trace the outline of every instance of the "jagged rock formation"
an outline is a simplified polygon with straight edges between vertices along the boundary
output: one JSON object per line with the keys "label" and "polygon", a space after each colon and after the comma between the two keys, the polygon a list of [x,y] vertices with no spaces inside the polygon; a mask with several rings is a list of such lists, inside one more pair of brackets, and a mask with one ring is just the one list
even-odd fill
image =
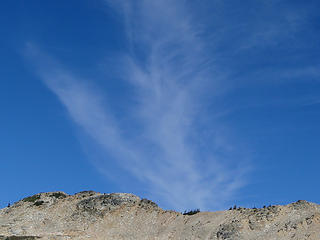
{"label": "jagged rock formation", "polygon": [[62,192],[41,193],[21,200],[9,207],[0,210],[0,240],[63,239],[140,239],[158,239],[185,239],[246,240],[286,240],[292,239],[301,240],[305,239],[320,240],[320,205],[304,201],[300,201],[284,206],[273,206],[257,209],[238,208],[233,210],[214,212],[202,212],[192,215],[186,215],[173,211],[164,211],[151,201],[146,199],[141,199],[135,195],[123,193],[103,194],[90,191],[86,191],[73,195],[69,195]]}

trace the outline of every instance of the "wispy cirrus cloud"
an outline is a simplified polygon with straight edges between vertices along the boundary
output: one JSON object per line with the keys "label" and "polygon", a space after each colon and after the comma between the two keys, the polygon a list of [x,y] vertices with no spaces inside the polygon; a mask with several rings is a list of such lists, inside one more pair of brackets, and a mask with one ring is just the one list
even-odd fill
{"label": "wispy cirrus cloud", "polygon": [[[157,1],[109,1],[111,5],[121,13],[125,20],[125,29],[128,39],[128,52],[111,57],[118,59],[115,64],[107,67],[114,69],[113,73],[132,88],[130,99],[134,99],[133,103],[128,101],[125,115],[126,119],[120,121],[111,106],[103,100],[103,91],[91,88],[88,79],[79,79],[72,73],[46,56],[34,46],[29,45],[27,53],[36,65],[36,71],[51,91],[55,93],[73,120],[107,152],[115,157],[118,165],[133,176],[148,189],[149,193],[165,205],[181,210],[198,207],[205,209],[222,207],[245,182],[244,174],[248,168],[241,160],[230,159],[228,155],[233,147],[218,131],[224,126],[214,120],[214,114],[219,115],[219,110],[207,112],[207,107],[213,104],[204,101],[222,93],[224,88],[221,82],[225,75],[218,72],[206,52],[205,44],[199,31],[193,26],[192,17],[182,2]],[[135,127],[123,129],[123,121]],[[99,164],[100,171],[104,172],[105,164]],[[210,119],[210,125],[206,119]]]}

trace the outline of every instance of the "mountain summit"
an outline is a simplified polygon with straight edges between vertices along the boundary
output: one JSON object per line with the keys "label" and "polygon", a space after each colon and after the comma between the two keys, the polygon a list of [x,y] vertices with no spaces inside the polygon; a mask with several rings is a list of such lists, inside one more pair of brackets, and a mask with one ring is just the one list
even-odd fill
{"label": "mountain summit", "polygon": [[65,239],[125,239],[145,240],[186,239],[191,240],[195,239],[238,240],[290,240],[300,240],[304,239],[315,240],[320,240],[320,205],[301,200],[284,206],[271,206],[258,209],[236,208],[231,210],[214,212],[201,212],[195,211],[188,214],[182,214],[178,212],[161,210],[153,201],[140,198],[132,194],[124,193],[103,194],[90,191],[85,191],[73,195],[69,195],[63,192],[56,192],[40,193],[23,199],[6,208],[0,209],[0,240]]}

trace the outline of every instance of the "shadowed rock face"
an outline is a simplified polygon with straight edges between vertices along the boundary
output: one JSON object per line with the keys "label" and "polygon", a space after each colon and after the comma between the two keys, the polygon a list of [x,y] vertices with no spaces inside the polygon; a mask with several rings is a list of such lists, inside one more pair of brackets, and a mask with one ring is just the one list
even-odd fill
{"label": "shadowed rock face", "polygon": [[88,212],[96,213],[105,214],[106,211],[110,211],[116,209],[125,204],[129,205],[133,205],[139,202],[140,202],[140,198],[132,194],[120,193],[115,193],[111,194],[105,194],[96,196],[92,196],[83,200],[80,201],[77,205],[77,209],[80,211],[90,211]]}
{"label": "shadowed rock face", "polygon": [[259,209],[252,209],[240,208],[228,211],[212,212],[202,212],[191,215],[186,215],[173,211],[164,211],[151,201],[146,199],[141,199],[133,194],[121,193],[103,194],[90,191],[84,191],[71,196],[62,192],[41,193],[25,198],[9,207],[0,210],[0,240],[9,240],[18,239],[22,240],[41,239],[157,239],[183,239],[252,240],[260,239],[265,240],[275,239],[279,240],[292,239],[300,240],[305,239],[320,240],[320,205],[304,201],[300,201],[284,206],[272,206]]}

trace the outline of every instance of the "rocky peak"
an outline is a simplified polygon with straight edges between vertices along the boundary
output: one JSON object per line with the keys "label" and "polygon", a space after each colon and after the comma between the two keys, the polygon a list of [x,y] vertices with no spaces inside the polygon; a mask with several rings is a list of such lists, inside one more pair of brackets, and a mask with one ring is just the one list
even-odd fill
{"label": "rocky peak", "polygon": [[69,195],[63,192],[59,191],[55,192],[52,192],[40,193],[27,197],[26,197],[19,201],[15,203],[11,206],[13,208],[21,206],[40,206],[44,205],[49,206],[53,204],[62,199],[64,199],[68,197]]}
{"label": "rocky peak", "polygon": [[34,239],[54,239],[58,240],[73,239],[143,239],[147,240],[152,239],[164,240],[171,239],[185,239],[240,240],[253,240],[258,239],[265,240],[270,239],[285,240],[289,239],[296,240],[304,239],[313,240],[320,240],[320,209],[319,205],[305,201],[299,201],[283,206],[278,205],[260,208],[237,208],[226,211],[212,212],[202,212],[191,215],[186,215],[173,211],[164,211],[153,202],[147,199],[142,199],[132,194],[124,193],[115,193],[105,194],[92,191],[84,191],[73,195],[69,195],[63,192],[57,192],[39,193],[21,200],[11,206],[0,210],[0,240],[19,239],[23,240]]}
{"label": "rocky peak", "polygon": [[131,206],[139,202],[140,202],[140,198],[132,194],[124,193],[114,193],[110,194],[104,194],[94,195],[86,198],[77,203],[77,206],[78,210],[90,211],[91,212],[102,213],[106,211],[110,211],[118,208],[122,206],[123,205],[129,205]]}

